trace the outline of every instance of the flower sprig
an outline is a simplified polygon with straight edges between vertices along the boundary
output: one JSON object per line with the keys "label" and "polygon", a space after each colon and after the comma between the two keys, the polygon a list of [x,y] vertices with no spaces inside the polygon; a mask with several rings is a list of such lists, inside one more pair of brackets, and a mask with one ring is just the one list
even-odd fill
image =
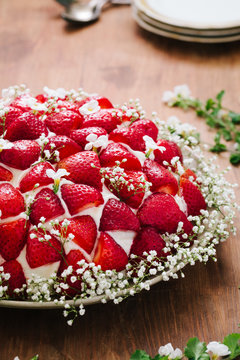
{"label": "flower sprig", "polygon": [[226,145],[222,141],[223,138],[226,142],[233,141],[235,149],[231,150],[230,161],[234,166],[240,163],[240,129],[238,125],[240,125],[240,114],[223,106],[222,102],[225,91],[223,90],[218,93],[215,98],[210,98],[203,102],[197,98],[194,98],[186,84],[181,86],[176,86],[173,91],[166,91],[163,95],[163,102],[167,103],[169,107],[178,107],[186,110],[190,108],[194,110],[198,116],[205,119],[206,123],[209,127],[217,129],[217,132],[214,139],[214,145],[209,150],[216,153],[220,153],[228,150]]}
{"label": "flower sprig", "polygon": [[211,341],[207,346],[205,342],[201,342],[197,337],[190,338],[183,352],[178,348],[174,350],[174,349],[171,343],[165,345],[160,347],[157,355],[153,358],[149,355],[143,350],[137,350],[131,355],[130,360],[179,360],[183,358],[191,360],[219,360],[223,358],[227,360],[231,360],[239,358],[240,354],[240,334],[236,333],[232,333],[225,337],[222,343],[215,341]]}

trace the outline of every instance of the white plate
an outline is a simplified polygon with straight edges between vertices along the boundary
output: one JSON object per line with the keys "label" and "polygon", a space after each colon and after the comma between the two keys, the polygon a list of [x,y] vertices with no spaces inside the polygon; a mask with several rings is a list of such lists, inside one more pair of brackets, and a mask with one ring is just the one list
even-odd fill
{"label": "white plate", "polygon": [[210,37],[212,36],[205,36],[187,35],[183,33],[171,31],[158,27],[153,26],[152,24],[148,23],[141,18],[136,12],[133,12],[133,16],[139,26],[148,31],[155,34],[166,37],[188,42],[207,43],[218,43],[231,42],[235,41],[240,40],[240,32],[234,35],[220,36]]}
{"label": "white plate", "polygon": [[212,37],[217,37],[235,35],[240,33],[240,27],[238,27],[227,29],[221,29],[215,30],[217,29],[211,30],[207,29],[197,29],[187,28],[176,26],[175,26],[158,21],[148,16],[146,13],[139,10],[135,7],[133,6],[139,17],[144,21],[155,27],[156,27],[169,31],[191,36]]}
{"label": "white plate", "polygon": [[158,21],[161,21],[176,26],[193,28],[194,29],[225,29],[240,26],[240,0],[159,0],[134,0],[135,6],[140,10]]}

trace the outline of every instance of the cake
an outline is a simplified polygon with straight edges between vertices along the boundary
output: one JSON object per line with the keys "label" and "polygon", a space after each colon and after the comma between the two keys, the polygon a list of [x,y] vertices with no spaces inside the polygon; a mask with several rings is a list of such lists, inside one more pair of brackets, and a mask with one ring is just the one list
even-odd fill
{"label": "cake", "polygon": [[207,161],[200,149],[192,127],[180,124],[174,117],[164,124],[153,112],[152,120],[147,118],[137,99],[117,108],[105,97],[87,94],[81,90],[74,91],[44,89],[43,93],[35,97],[23,86],[4,89],[0,105],[0,275],[0,298],[8,299],[61,302],[71,298],[80,299],[101,295],[104,302],[108,297],[117,300],[117,291],[122,290],[119,302],[127,295],[149,287],[148,277],[160,274],[164,280],[179,276],[175,273],[188,262],[194,264],[196,260],[207,261],[209,257],[215,257],[214,245],[228,237],[234,214],[233,191],[222,175],[216,173],[214,164]]}

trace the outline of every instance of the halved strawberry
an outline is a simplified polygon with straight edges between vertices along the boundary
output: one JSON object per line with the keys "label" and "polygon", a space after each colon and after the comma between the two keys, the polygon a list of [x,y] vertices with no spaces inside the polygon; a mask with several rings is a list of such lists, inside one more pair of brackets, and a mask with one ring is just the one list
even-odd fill
{"label": "halved strawberry", "polygon": [[16,289],[21,289],[26,282],[26,279],[21,265],[15,260],[9,260],[11,261],[7,261],[2,264],[3,269],[3,273],[7,274],[11,274],[9,280],[4,281],[2,285],[4,286],[7,285],[8,287],[8,293],[10,297],[18,297],[18,295],[13,291]]}
{"label": "halved strawberry", "polygon": [[58,169],[65,169],[70,174],[64,177],[75,183],[79,183],[84,184],[95,187],[96,189],[101,190],[102,188],[101,178],[100,171],[100,164],[99,159],[96,153],[92,151],[83,151],[70,156],[60,161],[57,166]]}
{"label": "halved strawberry", "polygon": [[50,163],[46,162],[40,162],[32,167],[29,171],[22,179],[20,182],[19,187],[21,192],[24,193],[28,191],[33,190],[36,185],[39,184],[38,186],[42,186],[47,185],[53,183],[53,179],[49,178],[46,173],[46,169],[50,169],[54,170],[54,169]]}
{"label": "halved strawberry", "polygon": [[71,130],[73,130],[79,128],[82,122],[82,118],[81,118],[80,114],[76,114],[75,112],[68,110],[63,111],[58,113],[54,113],[50,115],[46,118],[45,122],[50,131],[51,131],[58,135],[64,135],[69,136]]}
{"label": "halved strawberry", "polygon": [[40,135],[43,134],[47,135],[48,132],[46,127],[43,121],[39,119],[39,117],[30,112],[25,112],[27,113],[24,113],[20,116],[8,126],[6,133],[4,137],[10,141],[23,140],[33,140],[39,138]]}
{"label": "halved strawberry", "polygon": [[13,177],[13,176],[12,172],[5,168],[0,165],[0,181],[11,181]]}
{"label": "halved strawberry", "polygon": [[6,260],[12,260],[18,257],[26,242],[29,226],[28,222],[24,218],[20,218],[20,219],[10,222],[0,224],[0,253],[2,257]]}
{"label": "halved strawberry", "polygon": [[155,161],[148,159],[144,162],[143,168],[143,172],[146,174],[148,181],[152,183],[152,185],[150,188],[151,191],[163,192],[167,193],[171,195],[175,195],[178,191],[178,183],[176,179],[172,173],[168,170],[159,164]]}
{"label": "halved strawberry", "polygon": [[9,183],[1,183],[0,186],[0,203],[1,219],[4,219],[9,217],[18,215],[19,214],[25,210],[24,199],[20,192]]}
{"label": "halved strawberry", "polygon": [[92,217],[88,215],[84,215],[82,216],[78,216],[71,219],[69,219],[69,225],[68,225],[66,230],[62,227],[62,223],[60,223],[60,229],[65,232],[63,233],[67,236],[66,237],[70,234],[74,234],[73,242],[74,242],[87,252],[90,253],[93,249],[95,242],[97,234],[97,227]]}
{"label": "halved strawberry", "polygon": [[37,225],[39,224],[41,216],[42,217],[43,217],[48,221],[64,214],[64,210],[61,204],[61,202],[57,195],[50,189],[48,188],[44,188],[36,195],[33,202],[31,206],[30,220],[32,224]]}
{"label": "halved strawberry", "polygon": [[1,135],[7,130],[8,126],[22,115],[23,111],[20,109],[13,107],[9,106],[8,108],[8,112],[1,118],[0,119],[0,135]]}
{"label": "halved strawberry", "polygon": [[[128,151],[123,145],[115,143],[110,143],[100,154],[99,158],[100,160],[101,166],[106,167],[111,167],[116,165],[116,161],[120,161],[121,165],[120,166],[126,170],[141,170],[141,164],[137,157]],[[125,158],[126,162],[122,162]]]}
{"label": "halved strawberry", "polygon": [[101,109],[104,109],[113,108],[113,107],[112,103],[105,97],[101,96],[96,95],[98,96],[92,96],[80,101],[81,102],[77,102],[79,108],[85,104],[93,100],[99,101],[98,102],[98,103]]}
{"label": "halved strawberry", "polygon": [[[49,141],[44,148],[44,150],[49,150],[52,154],[56,149],[59,153],[59,159],[61,160],[65,158],[78,152],[82,151],[82,147],[78,145],[75,141],[66,136],[62,135],[59,135],[48,138]],[[52,159],[51,162],[56,162],[56,157],[53,157],[53,161]]]}
{"label": "halved strawberry", "polygon": [[201,209],[205,210],[206,208],[206,203],[204,198],[199,188],[195,185],[188,179],[184,178],[180,178],[180,193],[183,197],[187,205],[188,216],[189,215],[194,215],[192,216],[200,215],[200,211]]}
{"label": "halved strawberry", "polygon": [[29,168],[31,164],[38,160],[38,159],[40,155],[41,149],[37,142],[32,140],[19,140],[12,143],[13,145],[11,148],[2,150],[0,154],[0,160],[5,164],[11,167],[16,168],[22,170]]}
{"label": "halved strawberry", "polygon": [[103,128],[109,133],[116,128],[119,123],[119,119],[115,116],[112,113],[112,109],[103,109],[90,115],[85,116],[85,118],[82,124],[82,128],[91,127],[99,127]]}
{"label": "halved strawberry", "polygon": [[171,195],[163,193],[155,193],[146,198],[139,210],[137,214],[139,218],[141,225],[145,226],[149,226],[156,227],[160,232],[165,233],[165,232],[172,233],[176,231],[178,224],[181,219],[182,213],[174,199]]}
{"label": "halved strawberry", "polygon": [[113,198],[108,200],[103,210],[100,222],[100,231],[115,230],[129,230],[138,231],[140,226],[139,221],[137,217],[129,207],[124,203]]}
{"label": "halved strawberry", "polygon": [[157,253],[156,257],[160,258],[164,258],[168,255],[162,250],[165,246],[165,242],[160,235],[156,229],[152,227],[145,227],[137,234],[133,241],[130,251],[130,255],[132,254],[136,255],[141,258],[146,258],[146,256],[142,254],[145,252],[149,253],[151,250],[155,250]]}
{"label": "halved strawberry", "polygon": [[163,162],[166,161],[169,163],[173,170],[174,170],[174,166],[171,166],[171,160],[175,157],[179,157],[179,159],[181,163],[183,162],[183,158],[181,150],[177,144],[175,142],[163,139],[159,139],[157,142],[157,145],[165,148],[165,150],[164,151],[160,151],[159,149],[154,150],[155,161],[159,163],[161,165],[165,167],[169,167],[163,164]]}
{"label": "halved strawberry", "polygon": [[[62,260],[62,246],[59,240],[52,236],[48,231],[44,231],[40,229],[37,231],[33,230],[29,232],[28,239],[27,237],[26,258],[28,263],[31,268],[35,268]],[[47,239],[43,236],[47,236]]]}
{"label": "halved strawberry", "polygon": [[146,135],[150,137],[155,141],[157,140],[158,130],[157,126],[151,121],[149,120],[138,120],[133,123],[133,124],[129,126],[129,128],[116,129],[111,132],[109,136],[109,139],[114,141],[117,142],[122,142],[128,144],[133,150],[144,151],[146,147],[145,142],[143,139],[143,136]]}
{"label": "halved strawberry", "polygon": [[128,258],[125,252],[115,241],[110,235],[104,232],[102,232],[99,238],[98,243],[93,260],[93,261],[96,265],[100,265],[102,270],[111,270],[115,269],[116,271],[120,271],[124,269],[128,262]]}
{"label": "halved strawberry", "polygon": [[96,207],[104,203],[103,198],[100,192],[91,186],[79,184],[65,184],[61,186],[61,191],[62,197],[66,204],[71,215],[74,215],[85,209],[92,207]]}
{"label": "halved strawberry", "polygon": [[107,135],[107,133],[105,129],[98,127],[86,127],[88,128],[79,129],[71,131],[70,135],[71,139],[72,139],[82,147],[82,149],[84,149],[86,144],[89,142],[86,139],[88,135],[93,134],[97,135],[98,137],[102,135]]}
{"label": "halved strawberry", "polygon": [[[76,270],[80,268],[78,264],[79,261],[83,260],[87,261],[83,255],[80,250],[74,249],[75,250],[71,250],[68,254],[64,256],[64,259],[62,259],[59,269],[58,274],[61,278],[61,275],[65,269],[66,269],[70,266],[72,266],[73,270],[71,274],[64,278],[69,287],[68,289],[62,291],[65,293],[69,296],[73,296],[79,293],[81,293],[81,283],[82,283],[81,279],[81,275],[77,274]],[[76,281],[73,282],[71,279],[72,277],[76,277]]]}
{"label": "halved strawberry", "polygon": [[135,208],[139,207],[143,199],[145,192],[145,184],[146,178],[145,174],[139,171],[138,172],[132,171],[126,171],[118,175],[111,170],[107,171],[108,178],[105,178],[105,183],[109,190],[127,204],[131,207]]}

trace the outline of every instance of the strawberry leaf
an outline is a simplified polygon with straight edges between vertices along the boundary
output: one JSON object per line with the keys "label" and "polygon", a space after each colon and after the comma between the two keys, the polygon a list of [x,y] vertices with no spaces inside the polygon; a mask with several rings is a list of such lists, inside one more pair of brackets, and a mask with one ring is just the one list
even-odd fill
{"label": "strawberry leaf", "polygon": [[207,348],[205,343],[204,342],[200,342],[198,338],[196,337],[194,338],[192,338],[188,341],[187,346],[184,350],[184,355],[191,360],[209,360],[210,358],[208,354],[206,352]]}
{"label": "strawberry leaf", "polygon": [[131,356],[130,360],[152,360],[150,356],[143,350],[136,350]]}
{"label": "strawberry leaf", "polygon": [[228,347],[231,352],[229,359],[232,359],[230,360],[237,358],[239,355],[240,357],[240,334],[236,333],[234,333],[225,337],[223,343],[224,344]]}

